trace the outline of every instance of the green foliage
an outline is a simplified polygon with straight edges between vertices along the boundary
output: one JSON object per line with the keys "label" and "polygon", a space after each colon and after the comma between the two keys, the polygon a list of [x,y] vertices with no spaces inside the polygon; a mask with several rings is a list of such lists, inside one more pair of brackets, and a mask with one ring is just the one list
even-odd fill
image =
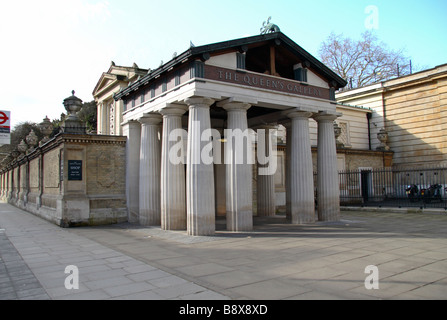
{"label": "green foliage", "polygon": [[38,124],[31,122],[22,122],[15,126],[13,131],[11,133],[11,145],[13,146],[17,146],[23,139],[26,143],[26,137],[33,129],[39,140],[39,141],[44,137],[40,129]]}
{"label": "green foliage", "polygon": [[82,109],[77,114],[82,123],[86,126],[88,132],[96,131],[97,127],[97,106],[95,101],[94,100],[92,101],[87,103],[83,103]]}

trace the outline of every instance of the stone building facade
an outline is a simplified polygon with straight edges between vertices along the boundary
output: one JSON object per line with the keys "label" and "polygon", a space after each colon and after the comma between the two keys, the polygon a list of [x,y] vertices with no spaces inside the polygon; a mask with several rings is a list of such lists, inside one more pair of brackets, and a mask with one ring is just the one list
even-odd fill
{"label": "stone building facade", "polygon": [[[444,133],[447,126],[447,64],[409,75],[381,82],[361,88],[345,91],[337,94],[336,98],[339,103],[366,107],[372,110],[372,114],[370,122],[371,133],[373,136],[378,134],[380,130],[384,130],[388,138],[387,145],[394,153],[393,166],[401,168],[411,168],[447,165],[447,139]],[[380,141],[372,139],[372,149],[380,148]]]}
{"label": "stone building facade", "polygon": [[103,135],[122,135],[122,128],[121,124],[123,120],[123,105],[122,101],[115,101],[112,96],[125,88],[130,84],[134,82],[139,78],[147,74],[148,70],[139,68],[135,63],[130,67],[117,66],[113,61],[108,71],[103,73],[100,78],[92,93],[98,109],[97,112],[97,133]]}

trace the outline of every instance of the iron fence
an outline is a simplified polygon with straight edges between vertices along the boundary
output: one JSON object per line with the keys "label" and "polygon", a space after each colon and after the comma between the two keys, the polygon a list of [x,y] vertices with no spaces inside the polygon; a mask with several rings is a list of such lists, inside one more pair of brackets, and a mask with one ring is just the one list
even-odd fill
{"label": "iron fence", "polygon": [[396,169],[387,168],[379,169],[363,168],[356,170],[339,172],[340,192],[340,204],[346,206],[405,207],[434,208],[443,208],[447,210],[447,167],[440,167],[438,168]]}

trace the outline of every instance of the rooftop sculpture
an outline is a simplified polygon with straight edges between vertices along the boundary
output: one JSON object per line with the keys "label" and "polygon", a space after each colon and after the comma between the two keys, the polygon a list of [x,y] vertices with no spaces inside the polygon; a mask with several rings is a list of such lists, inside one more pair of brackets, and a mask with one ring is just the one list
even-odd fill
{"label": "rooftop sculpture", "polygon": [[280,32],[280,29],[276,24],[270,23],[271,17],[270,17],[266,20],[268,21],[264,21],[261,30],[260,28],[261,34],[264,34],[276,32]]}

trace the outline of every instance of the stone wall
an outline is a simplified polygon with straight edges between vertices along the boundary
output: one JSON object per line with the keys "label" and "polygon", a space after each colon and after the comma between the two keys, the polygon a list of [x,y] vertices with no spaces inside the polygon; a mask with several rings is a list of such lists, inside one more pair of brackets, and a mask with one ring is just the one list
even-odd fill
{"label": "stone wall", "polygon": [[66,134],[60,134],[42,146],[25,156],[21,156],[0,171],[2,199],[22,209],[26,210],[63,227],[83,225],[90,225],[107,224],[127,221],[127,211],[125,181],[126,138],[117,136]]}
{"label": "stone wall", "polygon": [[425,79],[399,87],[398,86],[384,93],[384,103],[386,111],[386,126],[389,137],[389,145],[396,154],[395,161],[395,165],[401,167],[404,165],[411,167],[419,166],[422,164],[426,166],[443,164],[447,164],[447,153],[445,132],[447,121],[447,79],[445,74],[443,79]]}
{"label": "stone wall", "polygon": [[385,129],[389,135],[387,144],[394,153],[393,164],[395,168],[406,169],[447,165],[447,142],[445,134],[447,127],[447,63],[434,68],[367,86],[338,93],[336,99],[340,103],[370,108],[372,112],[370,122],[372,150],[379,148],[379,141],[375,138],[380,129]]}

